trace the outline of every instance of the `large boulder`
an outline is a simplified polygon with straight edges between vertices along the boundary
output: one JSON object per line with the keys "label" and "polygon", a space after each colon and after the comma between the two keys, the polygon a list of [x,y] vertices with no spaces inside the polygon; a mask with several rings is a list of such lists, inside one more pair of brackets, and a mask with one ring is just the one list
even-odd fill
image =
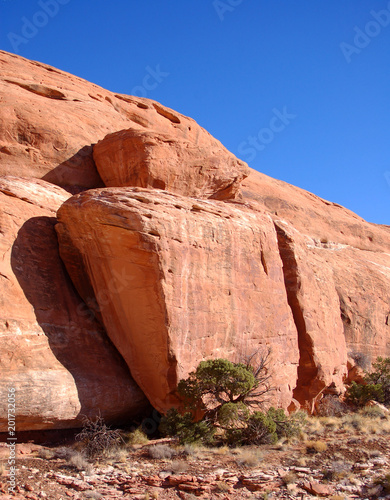
{"label": "large boulder", "polygon": [[147,188],[158,188],[186,196],[222,199],[234,198],[238,195],[241,181],[249,175],[250,171],[248,167],[220,144],[215,141],[211,141],[208,135],[200,134],[196,143],[186,138],[179,131],[172,129],[162,134],[153,130],[143,131],[129,129],[112,134],[108,136],[94,147],[94,158],[101,177],[107,187],[137,186]]}
{"label": "large boulder", "polygon": [[83,415],[92,417],[101,414],[107,421],[123,421],[135,416],[147,408],[147,400],[132,378],[126,365],[107,337],[102,327],[77,293],[66,272],[58,252],[58,243],[54,227],[56,223],[56,210],[70,196],[65,190],[44,181],[3,176],[0,180],[0,286],[1,290],[0,311],[0,433],[7,430],[7,395],[9,388],[16,391],[17,431],[57,428],[77,427],[81,425]]}
{"label": "large boulder", "polygon": [[56,229],[59,236],[61,255],[80,295],[93,307],[96,302],[108,334],[130,367],[133,376],[155,408],[163,412],[177,403],[176,388],[178,381],[196,367],[201,360],[219,357],[240,361],[257,352],[272,347],[273,383],[278,390],[271,395],[274,403],[285,407],[289,405],[296,382],[299,355],[297,333],[287,298],[275,227],[272,220],[267,214],[242,206],[212,200],[195,200],[161,191],[136,188],[106,188],[82,193],[71,198],[59,209]]}
{"label": "large boulder", "polygon": [[[235,195],[238,185],[235,175],[239,179],[247,175],[249,170],[244,163],[236,158],[223,147],[221,143],[191,119],[152,100],[113,93],[75,76],[47,65],[0,51],[0,175],[13,175],[40,178],[63,187],[72,194],[86,189],[104,186],[95,165],[92,154],[94,144],[103,139],[106,135],[126,129],[138,136],[136,147],[140,147],[139,156],[144,154],[141,137],[149,137],[155,144],[161,135],[180,142],[175,151],[178,162],[183,152],[187,162],[193,157],[200,161],[192,165],[195,172],[190,174],[192,181],[200,182],[197,176],[204,162],[203,181],[206,187],[211,184],[221,196]],[[104,161],[100,162],[100,172],[109,185],[123,185],[118,182],[127,175],[119,165],[113,165],[105,155],[106,145],[113,154],[110,144],[118,139],[112,136],[101,150]],[[160,173],[154,171],[154,175],[181,191],[180,183],[173,179],[178,173],[168,169],[167,159],[170,155],[163,144],[159,152],[160,161],[163,154],[166,166],[162,164]],[[192,152],[184,152],[185,144],[195,145]],[[113,166],[117,174],[107,171]],[[170,174],[170,182],[165,178]]]}

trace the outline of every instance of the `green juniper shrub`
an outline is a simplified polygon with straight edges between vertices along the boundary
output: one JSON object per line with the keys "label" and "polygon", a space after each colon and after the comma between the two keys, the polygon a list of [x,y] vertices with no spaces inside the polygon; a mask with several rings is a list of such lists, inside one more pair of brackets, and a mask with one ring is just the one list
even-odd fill
{"label": "green juniper shrub", "polygon": [[351,404],[359,407],[364,406],[371,400],[374,400],[380,402],[384,402],[384,396],[383,389],[381,384],[359,384],[353,381],[346,391],[346,401]]}
{"label": "green juniper shrub", "polygon": [[160,432],[164,435],[171,436],[176,436],[181,444],[192,443],[202,443],[208,445],[212,445],[214,436],[215,428],[206,420],[195,421],[191,412],[187,412],[182,414],[176,409],[172,407],[162,419],[159,428]]}
{"label": "green juniper shrub", "polygon": [[377,385],[381,385],[383,392],[383,402],[386,406],[390,406],[390,357],[386,358],[378,357],[375,363],[373,363],[373,369],[367,376],[367,381],[371,384]]}
{"label": "green juniper shrub", "polygon": [[274,443],[277,441],[278,437],[276,431],[277,425],[269,414],[258,411],[256,411],[248,418],[247,425],[243,433],[245,444],[249,444],[256,445]]}
{"label": "green juniper shrub", "polygon": [[202,361],[194,372],[190,373],[187,379],[180,381],[178,385],[178,393],[183,402],[182,413],[176,409],[170,409],[162,419],[159,429],[162,434],[178,437],[181,443],[201,442],[205,444],[210,444],[217,441],[231,445],[272,443],[282,436],[289,437],[298,433],[303,419],[297,416],[287,417],[282,409],[271,408],[265,413],[258,410],[265,401],[267,393],[272,390],[269,384],[270,377],[268,367],[270,350],[260,360],[255,369],[248,363],[233,363],[225,359]]}
{"label": "green juniper shrub", "polygon": [[365,372],[364,382],[360,383],[352,382],[346,392],[346,401],[349,403],[359,407],[364,406],[371,400],[375,400],[388,406],[390,406],[390,358],[378,357],[375,363],[373,363],[371,372]]}

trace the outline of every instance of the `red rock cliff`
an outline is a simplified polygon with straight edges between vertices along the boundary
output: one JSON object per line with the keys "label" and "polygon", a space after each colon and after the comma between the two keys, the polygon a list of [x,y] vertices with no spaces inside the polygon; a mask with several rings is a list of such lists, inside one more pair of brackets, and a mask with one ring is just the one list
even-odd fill
{"label": "red rock cliff", "polygon": [[[354,358],[390,355],[390,227],[371,224],[344,208],[305,191],[251,170],[192,120],[151,100],[116,94],[54,68],[0,51],[0,144],[2,268],[0,278],[2,290],[0,339],[2,383],[18,380],[20,394],[29,394],[34,384],[50,387],[50,396],[44,404],[36,392],[29,407],[27,397],[21,420],[25,428],[44,428],[76,425],[82,408],[91,413],[103,407],[109,419],[145,409],[145,399],[127,372],[128,368],[154,406],[164,409],[175,402],[175,384],[202,359],[220,356],[235,360],[265,346],[273,347],[275,401],[287,407],[293,396],[304,404],[328,388],[340,391]],[[57,227],[64,269],[58,256],[55,210],[70,196],[61,187],[70,193],[81,193],[62,204]],[[102,378],[96,379],[99,366],[104,366]],[[108,340],[108,336],[121,354],[121,358]]]}

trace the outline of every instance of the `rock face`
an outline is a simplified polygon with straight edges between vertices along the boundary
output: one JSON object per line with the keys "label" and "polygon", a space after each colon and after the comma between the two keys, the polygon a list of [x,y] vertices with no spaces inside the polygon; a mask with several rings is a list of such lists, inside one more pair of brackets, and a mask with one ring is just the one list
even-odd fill
{"label": "rock face", "polygon": [[[195,200],[157,190],[108,188],[89,191],[73,197],[60,208],[56,228],[59,236],[61,255],[74,282],[83,298],[95,297],[108,334],[130,367],[132,374],[149,399],[158,410],[165,411],[177,402],[175,391],[179,379],[185,377],[203,359],[222,357],[238,361],[270,345],[273,350],[274,380],[277,390],[273,402],[288,407],[295,384],[299,356],[296,330],[287,300],[276,232],[271,218],[262,212],[222,202]],[[120,283],[124,279],[130,280],[128,285]]]}
{"label": "rock face", "polygon": [[17,431],[55,428],[76,427],[80,424],[82,415],[96,415],[99,409],[106,419],[112,421],[130,418],[147,407],[147,401],[131,377],[127,367],[107,338],[104,331],[75,290],[67,275],[58,253],[58,244],[54,228],[56,210],[70,195],[62,189],[43,181],[8,177],[0,178],[0,246],[1,250],[0,271],[1,298],[0,305],[0,433],[7,429],[7,405],[6,396],[10,388],[16,389],[17,421]]}
{"label": "rock face", "polygon": [[316,252],[311,239],[303,236],[284,221],[274,220],[278,236],[279,249],[283,264],[285,284],[288,296],[288,301],[292,311],[297,329],[300,354],[300,359],[298,373],[298,382],[294,392],[294,397],[301,403],[314,400],[326,387],[333,386],[340,393],[347,374],[346,362],[347,358],[347,350],[340,310],[339,299],[336,289],[332,267]]}
{"label": "rock face", "polygon": [[241,181],[251,172],[247,166],[219,144],[204,140],[207,134],[199,135],[197,144],[187,138],[180,131],[172,130],[164,134],[157,133],[155,130],[141,131],[130,129],[111,134],[97,144],[94,148],[94,158],[99,172],[106,186],[110,187],[135,186],[162,189],[187,196],[223,199],[234,198],[238,193]]}
{"label": "rock face", "polygon": [[[54,68],[0,51],[0,244],[2,251],[0,265],[0,359],[2,395],[14,383],[20,398],[19,430],[74,426],[82,415],[100,411],[108,419],[127,417],[146,407],[147,401],[131,377],[130,371],[153,405],[162,410],[176,402],[175,384],[204,358],[223,357],[236,360],[266,346],[273,347],[275,402],[286,407],[294,397],[300,404],[312,403],[327,391],[342,391],[344,381],[360,374],[358,364],[368,366],[377,355],[390,356],[390,227],[370,224],[348,210],[305,191],[251,170],[192,120],[151,100],[116,94]],[[66,270],[59,256],[55,214],[62,203],[57,230]],[[5,422],[5,405],[1,400],[0,423]],[[103,325],[121,356],[109,341]],[[69,193],[81,193],[68,200]]]}
{"label": "rock face", "polygon": [[[233,175],[239,179],[248,174],[247,167],[224,148],[221,143],[202,128],[194,120],[150,100],[113,93],[77,77],[41,63],[0,51],[0,175],[14,175],[40,178],[60,186],[74,194],[85,189],[105,186],[98,173],[92,156],[93,145],[108,134],[131,128],[134,134],[138,131],[138,145],[143,147],[141,137],[149,136],[157,144],[159,134],[174,140],[185,140],[193,149],[186,153],[180,145],[175,150],[178,155],[182,153],[197,158],[203,153],[209,156],[208,165],[202,182],[212,184],[219,192],[225,189],[229,192],[238,188]],[[167,166],[160,162],[165,171],[153,173],[181,192],[180,182],[175,182],[173,170],[169,175]],[[216,168],[222,162],[230,163],[230,177],[226,180]],[[103,164],[100,170],[112,182],[115,177]],[[119,173],[119,166],[115,165],[120,178],[128,176],[123,170]],[[158,155],[167,155],[167,151],[162,144]],[[215,179],[209,173],[214,167]],[[190,174],[194,185],[195,174]],[[233,166],[237,166],[237,171],[233,173]],[[165,179],[168,173],[171,180]]]}
{"label": "rock face", "polygon": [[[252,170],[250,176],[242,182],[243,198],[269,212],[272,217],[283,231],[278,233],[281,240],[285,240],[285,254],[292,256],[300,246],[308,265],[315,254],[321,268],[330,270],[328,278],[322,281],[321,294],[332,283],[332,299],[328,293],[324,296],[341,317],[347,350],[350,357],[349,363],[358,360],[368,368],[370,364],[378,355],[390,356],[390,227],[369,223],[350,211],[339,205],[324,200],[313,194],[280,181],[268,177]],[[308,273],[302,260],[296,263],[295,271],[287,261],[285,266],[286,274],[293,273],[300,275]],[[285,283],[290,297],[295,295],[301,284],[300,278]],[[330,341],[336,324],[328,320],[323,326],[322,331]],[[310,294],[306,295],[308,304],[313,305]],[[276,222],[281,219],[285,222],[282,227]],[[335,293],[338,297],[339,303],[334,301]],[[312,319],[320,319],[315,312]]]}

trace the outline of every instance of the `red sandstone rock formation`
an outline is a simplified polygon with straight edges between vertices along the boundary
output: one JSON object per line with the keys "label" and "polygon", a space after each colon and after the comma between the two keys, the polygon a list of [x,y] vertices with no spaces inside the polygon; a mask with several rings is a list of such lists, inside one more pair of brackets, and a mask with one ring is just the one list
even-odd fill
{"label": "red sandstone rock formation", "polygon": [[142,393],[132,379],[127,367],[106,336],[104,331],[75,290],[67,275],[58,253],[58,244],[54,228],[56,210],[70,195],[62,189],[44,181],[5,177],[0,179],[0,285],[1,289],[0,318],[0,433],[7,430],[7,389],[16,389],[17,415],[17,431],[54,428],[77,427],[81,422],[81,415],[96,415],[98,411],[109,421],[127,419],[146,409],[147,403]]}
{"label": "red sandstone rock formation", "polygon": [[203,131],[200,131],[195,142],[180,131],[172,128],[163,134],[158,133],[155,129],[144,131],[130,129],[111,134],[97,144],[94,148],[94,158],[101,177],[107,187],[137,186],[147,188],[155,188],[162,189],[187,196],[223,199],[235,198],[238,192],[242,180],[249,175],[250,171],[246,164],[238,159],[215,141],[210,141],[210,136]]}
{"label": "red sandstone rock formation", "polygon": [[[40,178],[60,186],[73,193],[86,189],[105,186],[96,169],[92,155],[93,145],[108,134],[130,128],[143,156],[147,156],[144,147],[146,143],[142,138],[148,137],[155,145],[159,138],[168,136],[173,142],[180,138],[176,164],[181,154],[198,160],[202,154],[209,155],[207,168],[199,176],[203,181],[197,178],[201,165],[196,162],[193,166],[195,172],[190,175],[192,185],[204,183],[203,187],[214,186],[221,197],[235,192],[239,181],[249,173],[245,164],[225,149],[220,142],[199,126],[194,120],[150,100],[113,93],[77,77],[41,63],[0,51],[0,175],[15,175]],[[172,184],[178,192],[183,192],[185,180],[182,185],[174,179],[174,170],[168,171],[169,166],[165,160],[161,172],[152,172],[156,177],[154,184],[161,177],[168,187]],[[106,165],[101,164],[100,172],[110,186],[116,178],[111,169],[112,164]],[[119,179],[127,179],[127,174],[121,166],[114,165]],[[166,160],[167,150],[162,142],[158,152],[159,160],[164,155]],[[230,165],[228,178],[222,176],[223,172],[228,173],[228,168],[218,169],[222,162]],[[183,151],[184,139],[190,147],[190,151]],[[104,159],[104,148],[100,148],[101,154]],[[119,139],[115,136],[106,142]],[[214,169],[214,175],[209,174]]]}
{"label": "red sandstone rock formation", "polygon": [[[272,347],[274,379],[277,391],[273,398],[275,403],[288,407],[296,381],[298,358],[297,333],[287,299],[276,233],[272,220],[267,214],[241,206],[214,201],[196,200],[159,191],[124,188],[108,188],[88,191],[73,197],[59,209],[57,229],[62,257],[77,288],[84,298],[95,296],[108,334],[128,364],[135,379],[155,407],[164,412],[176,402],[175,391],[178,381],[194,369],[201,360],[219,357],[241,361],[261,348]],[[121,285],[122,278],[128,279],[128,284]]]}
{"label": "red sandstone rock formation", "polygon": [[[102,322],[152,403],[162,409],[174,399],[175,382],[204,357],[226,356],[233,360],[261,345],[273,345],[278,399],[286,407],[292,394],[303,404],[330,387],[340,391],[348,367],[352,377],[354,360],[390,354],[390,228],[369,223],[344,208],[305,191],[247,168],[194,121],[151,100],[115,94],[54,68],[0,51],[0,174],[43,179],[72,193],[108,185],[104,190],[87,192],[66,202],[60,212],[61,253],[74,284]],[[73,425],[80,409],[101,405],[111,417],[117,400],[123,413],[145,403],[131,381],[126,393],[129,376],[98,323],[78,315],[79,300],[58,257],[54,212],[66,197],[65,192],[46,183],[18,180],[1,181],[3,259],[0,280],[2,291],[2,370],[0,383],[18,375],[9,368],[13,358],[24,367],[18,383],[22,394],[33,393],[29,410],[20,417],[26,429]],[[106,387],[119,386],[108,402],[91,382],[97,373],[96,358],[108,375],[101,383]],[[32,382],[52,388],[46,406],[32,389]],[[89,349],[74,350],[74,344],[85,341]],[[72,365],[62,365],[58,355]]]}

